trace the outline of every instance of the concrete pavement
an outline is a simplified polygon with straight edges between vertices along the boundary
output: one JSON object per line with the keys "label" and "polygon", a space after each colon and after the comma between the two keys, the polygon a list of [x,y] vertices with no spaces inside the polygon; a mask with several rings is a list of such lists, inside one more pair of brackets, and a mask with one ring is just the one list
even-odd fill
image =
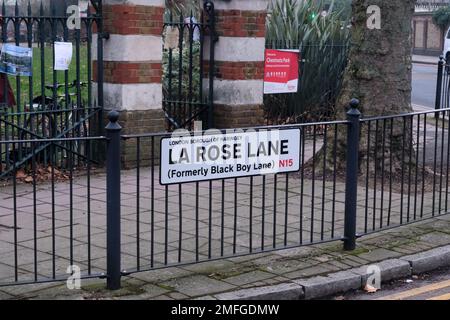
{"label": "concrete pavement", "polygon": [[433,65],[437,65],[439,61],[439,57],[433,56],[414,55],[412,57],[412,61],[413,63],[426,64]]}
{"label": "concrete pavement", "polygon": [[430,65],[414,63],[412,73],[412,103],[415,107],[414,108],[415,110],[420,109],[431,109],[435,108],[436,87],[437,79],[437,65]]}

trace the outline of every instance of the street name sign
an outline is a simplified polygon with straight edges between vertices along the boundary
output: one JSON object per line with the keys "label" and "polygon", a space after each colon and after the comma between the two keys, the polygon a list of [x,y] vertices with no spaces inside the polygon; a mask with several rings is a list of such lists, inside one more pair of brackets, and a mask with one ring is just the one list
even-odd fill
{"label": "street name sign", "polygon": [[161,140],[160,184],[164,185],[241,177],[269,174],[295,172],[300,170],[300,129],[284,129],[282,130],[253,131],[225,134],[193,135],[165,138]]}

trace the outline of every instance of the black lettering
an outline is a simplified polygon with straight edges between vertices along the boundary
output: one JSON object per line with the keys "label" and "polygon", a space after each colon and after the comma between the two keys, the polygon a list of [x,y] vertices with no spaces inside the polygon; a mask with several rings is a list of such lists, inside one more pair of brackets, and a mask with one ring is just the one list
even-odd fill
{"label": "black lettering", "polygon": [[230,146],[231,145],[225,144],[224,144],[222,148],[222,152],[223,154],[222,158],[223,160],[227,160],[231,158],[231,151],[229,150]]}
{"label": "black lettering", "polygon": [[240,159],[242,157],[240,153],[241,153],[241,148],[240,150],[241,145],[239,144],[234,144],[233,153],[234,151],[234,159]]}
{"label": "black lettering", "polygon": [[172,149],[171,149],[169,149],[169,164],[171,165],[176,164],[175,160],[174,162],[172,157],[173,151]]}
{"label": "black lettering", "polygon": [[281,143],[281,155],[285,155],[289,154],[288,147],[288,140],[282,140]]}

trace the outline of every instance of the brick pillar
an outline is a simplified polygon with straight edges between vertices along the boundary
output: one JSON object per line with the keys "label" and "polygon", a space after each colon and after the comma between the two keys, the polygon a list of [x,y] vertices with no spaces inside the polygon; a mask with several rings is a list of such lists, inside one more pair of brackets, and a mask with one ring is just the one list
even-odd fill
{"label": "brick pillar", "polygon": [[214,113],[215,127],[220,128],[242,127],[259,125],[264,124],[263,95],[264,62],[265,40],[265,27],[267,8],[270,0],[231,0],[230,2],[220,1],[214,1],[216,12],[216,30],[219,36],[215,51],[215,64],[214,99],[215,109]]}
{"label": "brick pillar", "polygon": [[[109,109],[121,112],[119,122],[124,129],[123,134],[157,132],[165,130],[165,120],[162,108],[162,41],[163,19],[165,0],[103,0],[104,32],[109,33],[109,39],[104,40],[103,46],[104,50],[103,58],[104,74],[104,103],[105,117]],[[126,141],[123,158],[126,164],[134,161],[136,151],[133,145],[134,140]]]}

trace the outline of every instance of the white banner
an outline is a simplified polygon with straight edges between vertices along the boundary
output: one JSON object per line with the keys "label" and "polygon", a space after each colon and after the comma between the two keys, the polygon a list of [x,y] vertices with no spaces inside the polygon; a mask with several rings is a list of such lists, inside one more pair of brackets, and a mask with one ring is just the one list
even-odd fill
{"label": "white banner", "polygon": [[300,129],[288,129],[284,130],[258,131],[251,131],[240,133],[186,136],[161,139],[160,183],[163,185],[220,179],[279,173],[295,172],[300,170]]}
{"label": "white banner", "polygon": [[55,58],[54,70],[60,71],[64,71],[69,70],[69,67],[71,63],[73,54],[73,47],[72,43],[68,42],[55,42],[54,44]]}

